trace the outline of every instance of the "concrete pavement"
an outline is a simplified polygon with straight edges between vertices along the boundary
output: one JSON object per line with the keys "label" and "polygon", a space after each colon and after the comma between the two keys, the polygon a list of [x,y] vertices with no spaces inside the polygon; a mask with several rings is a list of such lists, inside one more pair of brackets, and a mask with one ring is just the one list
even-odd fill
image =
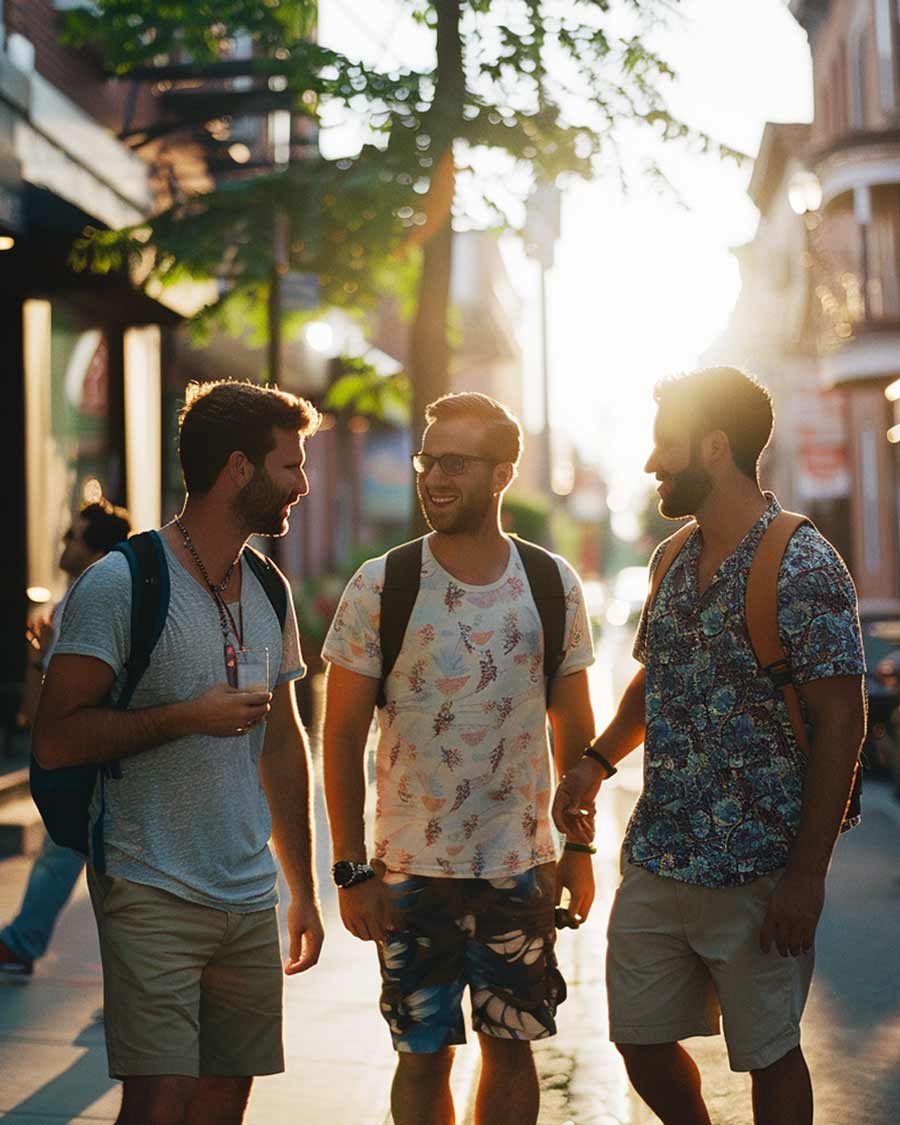
{"label": "concrete pavement", "polygon": [[[395,1060],[377,1005],[378,977],[373,949],[354,940],[339,924],[335,896],[322,871],[321,878],[328,936],[322,959],[314,971],[285,982],[286,1074],[256,1082],[247,1117],[250,1125],[294,1121],[321,1125],[335,1118],[358,1125],[385,1125],[389,1120],[389,1088]],[[101,1010],[102,998],[99,953],[90,906],[83,879],[61,920],[50,950],[29,982],[0,982],[0,1120],[24,1125],[113,1121],[119,1105],[119,1085],[107,1077]],[[597,897],[589,922],[577,932],[562,931],[557,949],[570,994],[559,1015],[560,1035],[535,1047],[543,1090],[541,1124],[617,1125],[637,1120],[638,1106],[629,1092],[621,1064],[606,1037],[603,974],[604,928],[616,882],[615,852],[637,783],[634,767],[626,767],[603,795]],[[477,1048],[472,1043],[457,1051],[453,1081],[460,1121],[469,1120],[478,1065]],[[0,917],[7,918],[16,909],[30,862],[17,857],[0,863]]]}
{"label": "concrete pavement", "polygon": [[[316,803],[319,873],[327,933],[322,959],[313,971],[285,982],[285,1074],[256,1081],[247,1116],[248,1125],[303,1121],[304,1125],[322,1125],[336,1118],[354,1125],[385,1125],[389,1120],[389,1090],[395,1059],[378,1006],[379,982],[374,949],[353,939],[341,926],[329,873],[328,834],[319,784]],[[0,981],[0,1120],[13,1124],[52,1125],[63,1122],[107,1122],[114,1121],[120,1101],[119,1084],[107,1077],[102,1018],[102,982],[98,944],[83,877],[61,919],[48,953],[29,981]],[[615,883],[614,854],[621,827],[603,834],[597,901],[588,924],[577,932],[563,931],[558,951],[569,985],[569,999],[560,1011],[561,1036],[538,1046],[538,1062],[545,1091],[542,1123],[567,1122],[581,1087],[589,1088],[589,1102],[603,1112],[583,1120],[603,1124],[631,1121],[624,1074],[605,1038],[605,1015],[602,984],[603,930]],[[458,1050],[452,1079],[460,1122],[469,1119],[478,1067],[477,1047],[471,1043]],[[31,861],[19,857],[0,861],[0,919],[10,918],[18,906]],[[607,713],[611,697],[608,669],[599,668],[595,680],[598,713]]]}
{"label": "concrete pavement", "polygon": [[[900,912],[900,808],[886,787],[871,783],[864,797],[864,824],[839,842],[829,885],[829,896],[817,943],[818,968],[804,1025],[804,1043],[816,1087],[818,1125],[900,1125],[900,959],[897,952]],[[320,873],[328,940],[316,970],[285,982],[286,1074],[256,1082],[247,1117],[248,1125],[326,1125],[333,1120],[355,1125],[387,1125],[394,1058],[377,1004],[378,976],[373,949],[353,939],[341,927],[330,882],[323,801],[317,797]],[[107,1077],[102,1023],[99,951],[83,880],[61,921],[49,952],[29,982],[0,982],[0,1121],[21,1125],[114,1121],[119,1102],[119,1086]],[[601,792],[598,820],[597,897],[589,922],[577,932],[562,931],[557,949],[570,993],[559,1013],[559,1036],[535,1046],[543,1090],[540,1125],[646,1125],[657,1120],[629,1091],[621,1060],[607,1040],[603,968],[606,922],[617,881],[617,854],[626,821],[640,786],[640,760],[636,755]],[[749,1079],[729,1072],[721,1039],[689,1040],[688,1048],[700,1064],[714,1125],[750,1125]],[[604,645],[594,685],[597,716],[605,716],[631,670],[620,654]],[[474,1044],[458,1050],[453,1077],[459,1121],[469,1121],[478,1061]],[[30,861],[16,858],[0,862],[0,920],[16,910]]]}

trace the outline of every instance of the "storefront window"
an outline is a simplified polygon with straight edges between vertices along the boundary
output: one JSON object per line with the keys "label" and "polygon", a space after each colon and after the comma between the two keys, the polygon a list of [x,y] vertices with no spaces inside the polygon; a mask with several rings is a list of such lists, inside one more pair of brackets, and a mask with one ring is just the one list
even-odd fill
{"label": "storefront window", "polygon": [[123,473],[117,431],[114,381],[111,377],[110,342],[107,332],[60,302],[29,301],[25,311],[28,449],[29,582],[59,592],[64,580],[56,566],[60,548],[60,538],[80,505],[104,496],[115,502],[122,502]]}

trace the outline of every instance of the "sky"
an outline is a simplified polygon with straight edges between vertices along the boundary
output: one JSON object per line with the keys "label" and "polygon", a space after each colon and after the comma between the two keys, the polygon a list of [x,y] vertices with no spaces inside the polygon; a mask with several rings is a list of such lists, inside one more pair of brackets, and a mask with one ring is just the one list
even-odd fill
{"label": "sky", "polygon": [[[599,462],[620,501],[650,486],[641,469],[649,451],[653,412],[652,387],[661,376],[696,366],[703,352],[725,327],[739,290],[738,267],[730,248],[752,239],[758,216],[745,192],[753,164],[742,166],[658,142],[645,132],[633,136],[629,157],[658,156],[681,198],[666,196],[637,179],[624,197],[616,176],[568,185],[563,198],[562,231],[548,285],[551,419],[560,450],[571,442],[587,460]],[[812,81],[808,42],[782,0],[681,0],[680,14],[655,44],[679,76],[666,98],[673,113],[743,153],[756,154],[765,121],[809,121],[812,116]],[[431,33],[412,24],[403,0],[321,0],[319,28],[322,42],[386,68],[430,63]],[[525,318],[526,427],[540,426],[540,341],[534,316]],[[522,262],[518,242],[505,246],[523,299],[534,302],[538,283],[537,268]],[[323,146],[339,142],[340,127],[323,133]]]}

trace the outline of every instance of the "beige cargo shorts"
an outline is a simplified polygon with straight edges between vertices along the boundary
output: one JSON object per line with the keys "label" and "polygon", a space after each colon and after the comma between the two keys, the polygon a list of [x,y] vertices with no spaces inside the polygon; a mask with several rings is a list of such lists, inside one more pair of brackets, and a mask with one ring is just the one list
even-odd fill
{"label": "beige cargo shorts", "polygon": [[638,866],[626,862],[611,913],[608,932],[607,981],[611,1041],[625,1045],[665,1043],[718,1034],[721,1020],[732,1070],[743,1072],[766,1068],[800,1043],[800,1019],[806,1002],[814,965],[814,951],[799,957],[782,957],[775,948],[763,955],[758,938],[770,897],[780,875],[779,871],[738,887],[704,888],[655,875]]}

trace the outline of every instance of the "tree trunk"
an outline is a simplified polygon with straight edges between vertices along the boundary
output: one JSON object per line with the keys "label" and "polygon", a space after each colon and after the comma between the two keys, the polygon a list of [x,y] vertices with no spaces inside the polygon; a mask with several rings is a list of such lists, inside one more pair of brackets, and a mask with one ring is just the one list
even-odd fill
{"label": "tree trunk", "polygon": [[[409,365],[413,391],[412,433],[414,443],[418,442],[424,423],[424,410],[429,403],[450,390],[450,352],[447,329],[452,261],[452,205],[448,207],[423,247],[423,259],[415,315],[410,334]],[[453,200],[455,180],[452,150],[460,119],[465,88],[460,33],[460,0],[434,0],[437,19],[437,77],[434,100],[424,127],[433,140],[432,153],[436,175],[450,177],[450,183],[431,193],[436,199]],[[412,534],[419,534],[426,529],[415,500]]]}

